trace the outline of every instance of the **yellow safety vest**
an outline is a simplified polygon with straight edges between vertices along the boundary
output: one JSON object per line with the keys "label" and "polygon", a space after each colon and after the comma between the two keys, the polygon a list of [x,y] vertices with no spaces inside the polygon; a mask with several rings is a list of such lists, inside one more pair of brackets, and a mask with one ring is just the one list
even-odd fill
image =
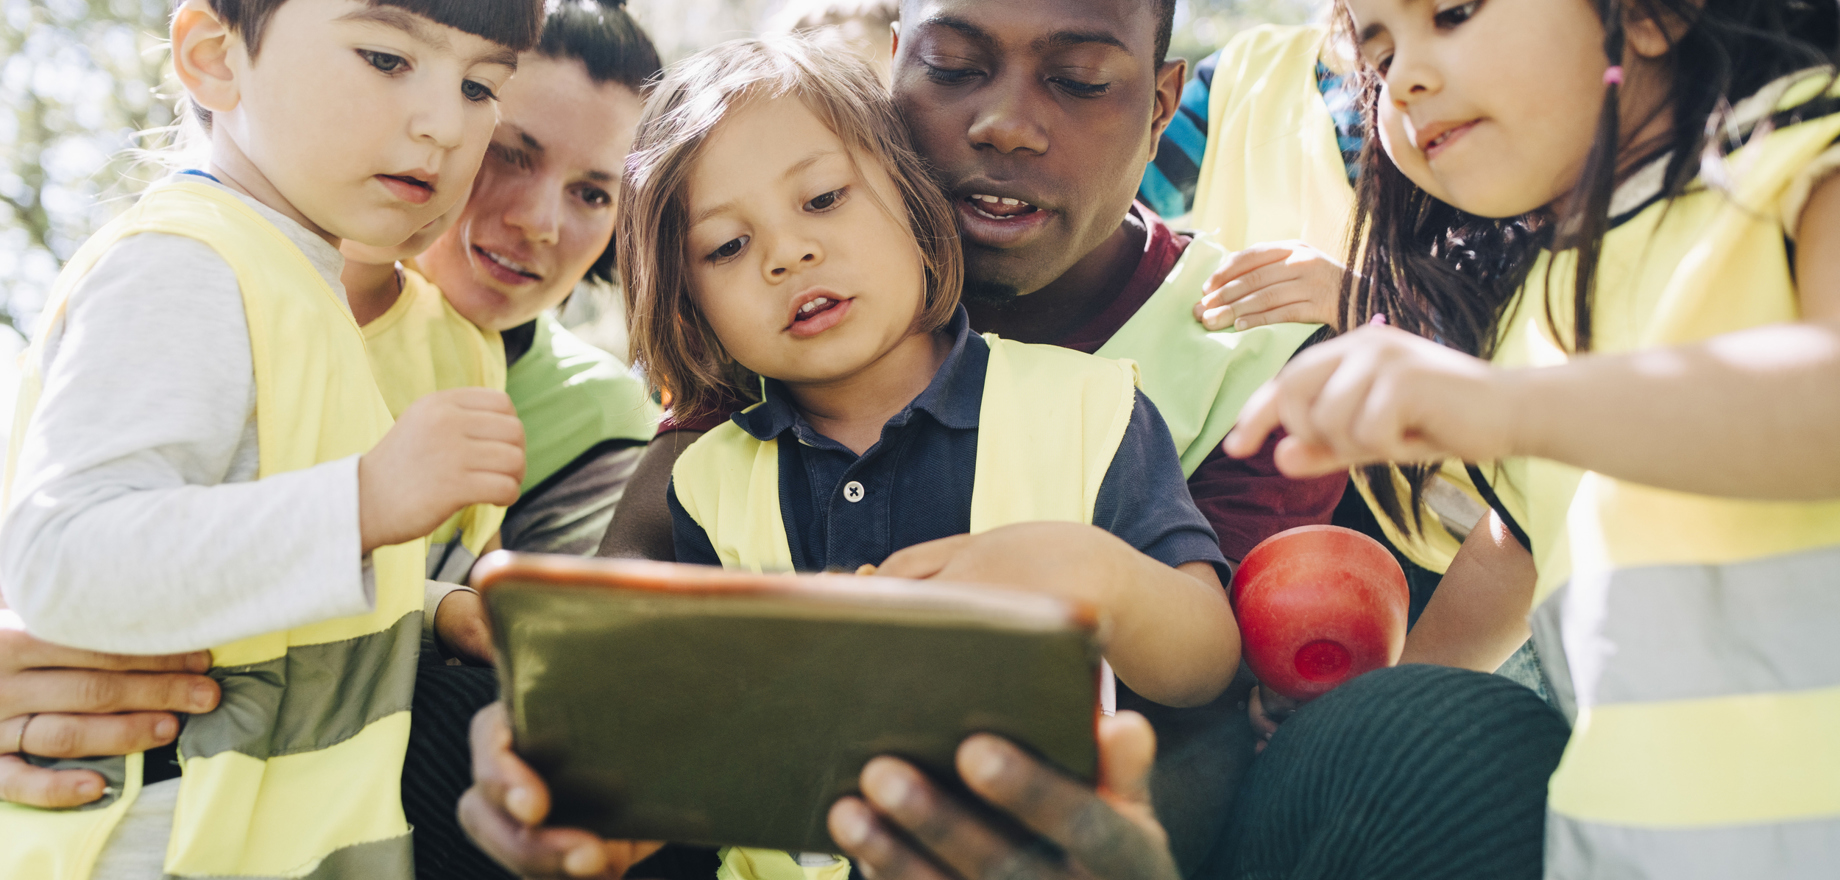
{"label": "yellow safety vest", "polygon": [[1266,242],[1299,239],[1339,259],[1345,256],[1354,201],[1331,117],[1317,88],[1316,67],[1328,35],[1324,26],[1257,26],[1235,37],[1221,53],[1210,93],[1207,147],[1198,177],[1192,218],[1193,228],[1214,233],[1219,244],[1231,251]]}
{"label": "yellow safety vest", "polygon": [[[1229,252],[1268,242],[1299,239],[1339,260],[1345,258],[1355,199],[1336,136],[1335,123],[1323,101],[1315,71],[1329,35],[1324,25],[1281,26],[1253,27],[1233,39],[1221,53],[1210,93],[1207,147],[1198,179],[1192,219],[1195,228],[1209,232],[1211,242]],[[1421,529],[1400,529],[1378,506],[1363,474],[1356,470],[1352,479],[1392,544],[1416,564],[1442,574],[1462,543],[1440,524],[1436,513],[1421,504]],[[1460,463],[1447,467],[1440,477],[1481,504]],[[1170,409],[1153,387],[1147,392],[1168,418]],[[1402,502],[1410,497],[1402,476],[1394,473]],[[1191,309],[1202,288],[1198,281],[1184,305]],[[1151,361],[1143,360],[1146,379],[1154,383]]]}
{"label": "yellow safety vest", "polygon": [[[171,877],[411,878],[412,852],[399,794],[421,624],[423,541],[377,549],[372,555],[377,596],[374,611],[215,647],[212,674],[223,687],[218,710],[189,718],[178,741],[184,771],[164,870]],[[73,287],[112,244],[133,234],[160,233],[192,237],[212,247],[234,269],[244,299],[255,377],[261,479],[366,452],[393,424],[372,376],[359,329],[344,304],[287,236],[231,194],[200,182],[160,184],[81,247],[61,274],[46,312],[48,328],[58,323]],[[140,792],[142,755],[110,761],[105,772],[117,790],[96,804],[70,810],[37,810],[0,803],[0,878],[86,879],[117,822]],[[39,358],[28,356],[8,466],[9,482],[18,447],[40,396]]]}
{"label": "yellow safety vest", "polygon": [[[1533,624],[1542,659],[1561,679],[1560,697],[1575,714],[1575,732],[1550,786],[1546,869],[1549,877],[1829,877],[1840,865],[1840,652],[1840,502],[1746,501],[1659,489],[1540,460],[1510,460],[1506,469],[1524,500],[1539,575]],[[1747,328],[1796,321],[1800,314],[1785,236],[1784,198],[1800,175],[1840,137],[1840,113],[1780,126],[1728,157],[1729,187],[1699,185],[1674,200],[1653,203],[1611,229],[1604,241],[1593,317],[1596,352],[1610,354],[1688,344]],[[1526,283],[1495,360],[1506,366],[1556,365],[1568,357],[1545,326],[1539,294],[1550,286],[1554,315],[1570,315],[1575,254],[1542,257]],[[1825,77],[1797,83],[1779,108],[1817,96]]]}
{"label": "yellow safety vest", "polygon": [[[975,474],[999,478],[975,480],[971,501],[970,532],[977,533],[1013,523],[1037,521],[1091,522],[1098,492],[1127,429],[1134,408],[1135,368],[1128,362],[1104,359],[1053,346],[1023,344],[985,335],[991,348],[980,409]],[[790,571],[794,567],[779,502],[778,440],[758,441],[731,421],[711,430],[686,449],[674,466],[673,481],[679,502],[706,533],[725,566],[759,572]],[[842,880],[850,869],[845,861],[819,868],[800,867],[787,853],[742,847],[724,848],[719,880]]]}
{"label": "yellow safety vest", "polygon": [[1153,402],[1170,429],[1186,477],[1192,474],[1230,431],[1246,401],[1258,387],[1273,378],[1320,324],[1276,324],[1241,331],[1227,330],[1211,332],[1194,319],[1192,309],[1200,297],[1206,280],[1232,252],[1208,234],[1192,240],[1157,292],[1095,353],[1102,358],[1129,360],[1137,364],[1146,396]]}
{"label": "yellow safety vest", "polygon": [[[401,269],[403,289],[395,303],[382,315],[362,327],[372,370],[392,417],[397,417],[419,398],[436,391],[465,387],[506,388],[505,350],[498,332],[477,327],[450,305],[439,288],[411,268]],[[503,523],[505,508],[476,503],[455,514],[430,537],[430,564],[437,564],[446,547],[457,536],[466,550],[476,557]]]}

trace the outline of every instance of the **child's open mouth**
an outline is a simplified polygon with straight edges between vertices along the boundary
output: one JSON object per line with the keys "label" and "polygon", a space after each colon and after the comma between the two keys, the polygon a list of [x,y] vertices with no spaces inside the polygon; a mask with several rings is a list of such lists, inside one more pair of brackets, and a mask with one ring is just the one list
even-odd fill
{"label": "child's open mouth", "polygon": [[795,306],[787,331],[796,336],[805,337],[814,336],[827,330],[839,323],[848,310],[851,300],[828,295],[821,295],[804,297]]}
{"label": "child's open mouth", "polygon": [[1018,199],[982,194],[975,194],[964,198],[976,214],[992,220],[1007,220],[1035,213],[1040,209]]}
{"label": "child's open mouth", "polygon": [[435,188],[432,182],[408,175],[380,175],[376,178],[394,195],[413,204],[424,204],[432,198]]}

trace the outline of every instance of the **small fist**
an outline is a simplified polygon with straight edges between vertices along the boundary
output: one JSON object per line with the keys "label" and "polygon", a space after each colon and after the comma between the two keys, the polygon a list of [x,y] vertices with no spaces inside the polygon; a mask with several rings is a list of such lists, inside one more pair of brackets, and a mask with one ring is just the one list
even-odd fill
{"label": "small fist", "polygon": [[1212,332],[1228,328],[1244,330],[1263,325],[1289,322],[1335,324],[1339,313],[1340,291],[1344,267],[1330,256],[1300,241],[1262,243],[1234,253],[1206,280],[1203,297],[1194,307],[1194,317]]}
{"label": "small fist", "polygon": [[517,500],[525,469],[524,431],[509,397],[501,391],[483,388],[459,388],[428,394],[411,405],[374,449],[361,457],[359,464],[360,527],[364,552],[429,535],[453,514],[471,504],[486,503],[508,506]]}
{"label": "small fist", "polygon": [[1281,724],[1297,711],[1301,704],[1295,700],[1275,692],[1266,692],[1262,685],[1255,685],[1251,692],[1248,705],[1248,711],[1253,729],[1258,738],[1255,747],[1255,753],[1262,753]]}

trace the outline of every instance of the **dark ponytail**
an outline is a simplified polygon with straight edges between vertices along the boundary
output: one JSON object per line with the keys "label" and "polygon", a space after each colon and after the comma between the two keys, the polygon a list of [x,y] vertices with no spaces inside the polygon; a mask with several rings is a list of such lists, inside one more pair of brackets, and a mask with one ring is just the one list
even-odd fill
{"label": "dark ponytail", "polygon": [[[624,0],[561,0],[547,16],[535,51],[543,56],[559,60],[576,60],[584,65],[591,80],[598,85],[615,84],[632,90],[642,97],[662,73],[662,65],[658,51],[650,38],[626,10]],[[616,271],[615,245],[611,240],[589,270],[586,277],[603,282],[612,282]]]}
{"label": "dark ponytail", "polygon": [[[1361,102],[1368,125],[1348,265],[1359,270],[1344,277],[1341,304],[1343,327],[1357,326],[1375,314],[1385,313],[1390,323],[1478,357],[1491,357],[1515,296],[1543,250],[1574,251],[1577,259],[1569,333],[1560,331],[1551,294],[1543,298],[1547,327],[1572,352],[1591,351],[1595,278],[1604,238],[1615,219],[1608,214],[1616,188],[1628,173],[1667,155],[1661,198],[1672,199],[1752,133],[1730,131],[1731,105],[1784,75],[1840,61],[1840,3],[1829,0],[1597,0],[1605,28],[1604,52],[1611,66],[1621,67],[1626,50],[1624,22],[1632,15],[1661,22],[1678,35],[1663,60],[1670,80],[1660,107],[1671,113],[1671,128],[1650,142],[1621,144],[1620,84],[1608,81],[1595,139],[1577,190],[1556,212],[1544,209],[1517,218],[1493,219],[1466,214],[1431,197],[1407,179],[1381,150],[1375,135],[1382,80],[1370,66],[1360,68]],[[1423,493],[1439,469],[1437,465],[1397,466],[1411,488],[1409,501],[1398,497],[1388,465],[1363,469],[1376,500],[1393,523],[1417,531]],[[1837,112],[1824,96],[1776,117],[1785,121],[1819,112]],[[1338,0],[1336,13],[1341,31],[1353,34],[1353,21],[1344,2]]]}

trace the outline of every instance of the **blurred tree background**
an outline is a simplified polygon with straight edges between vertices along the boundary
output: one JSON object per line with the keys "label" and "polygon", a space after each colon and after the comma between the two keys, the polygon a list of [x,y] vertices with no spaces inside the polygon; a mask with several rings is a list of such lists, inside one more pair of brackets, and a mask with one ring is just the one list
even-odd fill
{"label": "blurred tree background", "polygon": [[[107,220],[160,171],[135,161],[132,150],[145,145],[136,134],[172,125],[172,89],[162,87],[166,57],[164,38],[170,0],[0,0],[0,202],[0,324],[29,333],[60,266],[92,231]],[[783,6],[786,0],[630,0],[628,6],[654,37],[668,62],[720,41],[752,34]],[[1323,0],[1179,0],[1172,54],[1197,62],[1245,27],[1264,22],[1296,23],[1308,18]]]}

